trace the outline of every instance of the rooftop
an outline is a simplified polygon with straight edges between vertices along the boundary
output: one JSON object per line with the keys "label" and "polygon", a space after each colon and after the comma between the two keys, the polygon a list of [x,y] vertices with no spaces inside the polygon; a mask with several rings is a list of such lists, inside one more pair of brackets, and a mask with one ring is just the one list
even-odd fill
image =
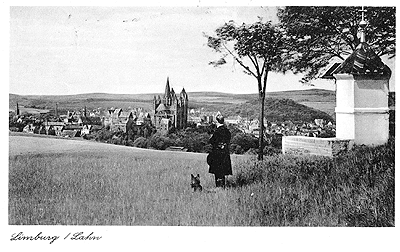
{"label": "rooftop", "polygon": [[384,64],[379,56],[377,56],[370,46],[365,42],[360,44],[354,52],[342,63],[335,69],[330,73],[331,75],[338,74],[350,74],[354,75],[375,77],[382,76],[390,76],[391,72],[390,68]]}

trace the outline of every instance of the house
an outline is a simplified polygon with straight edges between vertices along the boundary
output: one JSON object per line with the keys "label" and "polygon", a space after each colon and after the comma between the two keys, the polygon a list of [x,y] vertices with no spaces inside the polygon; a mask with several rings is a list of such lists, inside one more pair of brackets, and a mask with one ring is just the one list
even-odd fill
{"label": "house", "polygon": [[48,125],[46,125],[42,127],[45,127],[46,135],[55,135],[55,131],[53,127],[54,126]]}
{"label": "house", "polygon": [[33,134],[34,132],[34,128],[33,124],[29,124],[27,125],[23,128],[23,132],[26,133],[28,133]]}
{"label": "house", "polygon": [[84,125],[81,131],[81,136],[90,134],[92,127],[92,125]]}
{"label": "house", "polygon": [[89,117],[80,117],[78,120],[78,125],[103,125],[102,118],[98,116],[91,116]]}
{"label": "house", "polygon": [[189,121],[192,122],[197,123],[201,123],[202,121],[201,117],[191,116],[190,118],[189,116]]}
{"label": "house", "polygon": [[80,131],[74,130],[70,130],[66,129],[68,130],[63,130],[61,133],[61,137],[69,138],[78,137],[80,136]]}
{"label": "house", "polygon": [[111,115],[113,119],[118,119],[121,113],[122,113],[122,109],[120,108],[116,109],[111,113]]}
{"label": "house", "polygon": [[136,117],[132,111],[124,111],[120,113],[117,119],[118,122],[120,123],[124,123],[126,124],[130,117],[131,118],[135,118],[133,117],[137,118]]}
{"label": "house", "polygon": [[54,130],[56,136],[61,136],[62,131],[63,131],[65,126],[63,125],[55,125],[53,126],[52,126]]}
{"label": "house", "polygon": [[238,124],[238,120],[235,118],[225,118],[225,122],[229,125],[229,124],[236,125]]}
{"label": "house", "polygon": [[43,134],[43,135],[47,134],[46,127],[47,126],[39,126],[38,134]]}
{"label": "house", "polygon": [[84,125],[81,130],[81,136],[91,134],[102,129],[102,126],[100,125]]}

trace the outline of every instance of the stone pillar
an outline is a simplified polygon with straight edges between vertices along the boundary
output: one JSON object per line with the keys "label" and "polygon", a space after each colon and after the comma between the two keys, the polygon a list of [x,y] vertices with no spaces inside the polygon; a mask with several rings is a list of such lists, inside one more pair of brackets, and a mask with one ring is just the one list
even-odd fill
{"label": "stone pillar", "polygon": [[389,136],[389,117],[388,96],[389,92],[388,87],[390,76],[377,76],[373,77],[365,75],[341,74],[334,74],[336,81],[336,137],[340,139],[354,139],[354,144],[377,145],[387,143]]}

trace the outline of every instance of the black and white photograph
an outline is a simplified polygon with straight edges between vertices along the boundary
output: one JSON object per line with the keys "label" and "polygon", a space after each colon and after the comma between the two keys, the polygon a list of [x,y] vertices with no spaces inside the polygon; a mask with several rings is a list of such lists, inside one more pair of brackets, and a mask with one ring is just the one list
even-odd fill
{"label": "black and white photograph", "polygon": [[238,1],[233,4],[193,1],[170,4],[152,1],[134,5],[124,1],[121,5],[72,2],[57,6],[49,2],[39,5],[32,3],[1,5],[7,42],[3,45],[8,87],[3,100],[9,105],[8,134],[4,136],[3,163],[3,217],[6,230],[2,235],[10,250],[20,248],[39,250],[117,248],[120,242],[137,250],[153,251],[163,248],[196,251],[287,250],[314,251],[393,251],[400,248],[395,238],[395,166],[396,6],[368,1],[349,5],[282,5],[278,2]]}

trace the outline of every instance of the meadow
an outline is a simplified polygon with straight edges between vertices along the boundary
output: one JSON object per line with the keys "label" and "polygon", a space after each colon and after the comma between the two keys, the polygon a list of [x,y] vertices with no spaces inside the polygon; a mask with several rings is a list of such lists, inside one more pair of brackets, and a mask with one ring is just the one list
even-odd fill
{"label": "meadow", "polygon": [[[229,186],[225,189],[215,189],[213,177],[209,174],[204,154],[146,150],[100,143],[91,143],[90,148],[82,149],[77,145],[80,141],[56,139],[46,139],[46,141],[59,141],[68,142],[69,149],[56,149],[60,142],[52,145],[53,152],[41,151],[47,149],[39,137],[30,142],[35,143],[37,152],[17,151],[14,145],[18,145],[18,135],[10,141],[9,170],[9,225],[116,225],[187,226],[394,226],[394,142],[374,148],[360,147],[344,156],[333,159],[322,157],[300,157],[279,155],[265,158],[264,162],[257,162],[253,156],[232,156],[234,175],[228,179]],[[204,191],[194,193],[190,187],[190,174],[200,174]],[[30,143],[24,140],[25,145]]]}

